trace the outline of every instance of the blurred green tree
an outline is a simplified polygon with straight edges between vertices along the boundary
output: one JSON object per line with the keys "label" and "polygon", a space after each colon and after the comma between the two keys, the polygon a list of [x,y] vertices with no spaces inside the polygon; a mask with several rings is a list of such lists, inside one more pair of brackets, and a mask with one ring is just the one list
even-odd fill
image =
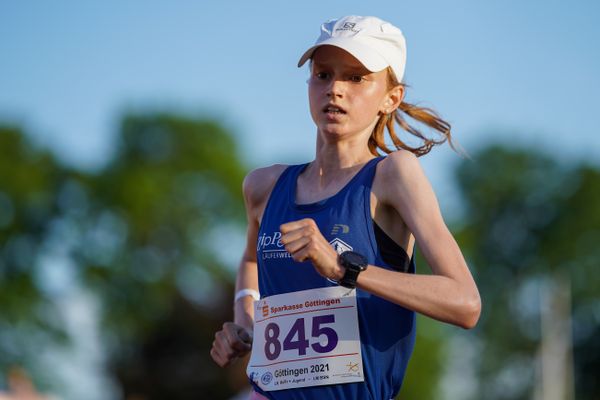
{"label": "blurred green tree", "polygon": [[[561,367],[566,375],[556,380],[562,381],[565,399],[573,396],[570,367],[569,348],[573,343],[576,399],[596,399],[600,393],[600,387],[596,378],[600,357],[599,335],[600,321],[600,276],[595,273],[600,261],[600,170],[588,165],[572,166],[565,165],[542,153],[531,149],[513,149],[500,146],[489,146],[478,152],[471,161],[464,161],[457,170],[458,182],[465,201],[465,217],[457,235],[457,239],[475,273],[483,300],[483,313],[477,329],[479,362],[475,367],[480,382],[476,398],[495,399],[510,399],[551,398],[545,390],[558,384],[548,382],[547,368]],[[547,359],[542,345],[552,329],[543,322],[554,320],[567,327],[553,343],[554,351],[561,352],[557,347],[565,346],[565,359]],[[562,304],[556,304],[559,294],[557,287],[566,288],[567,294]],[[559,311],[566,308],[564,316]]]}
{"label": "blurred green tree", "polygon": [[50,153],[41,149],[26,139],[17,127],[2,125],[0,129],[0,370],[7,371],[14,365],[22,365],[43,381],[46,375],[33,360],[47,344],[64,342],[65,337],[60,316],[48,302],[48,294],[39,279],[42,268],[36,255],[47,254],[45,241],[58,210],[55,194],[69,172],[60,166]]}
{"label": "blurred green tree", "polygon": [[[36,362],[48,347],[67,337],[56,300],[65,285],[79,285],[100,298],[103,338],[114,338],[105,342],[111,369],[122,385],[125,396],[139,395],[145,398],[226,398],[246,383],[239,368],[223,372],[212,362],[208,352],[214,333],[223,321],[231,318],[231,288],[235,271],[226,261],[230,252],[238,250],[244,220],[240,186],[246,169],[240,162],[239,147],[232,135],[217,122],[164,114],[125,116],[119,134],[120,146],[113,159],[98,173],[84,173],[64,167],[49,153],[34,147],[15,127],[0,128],[0,328],[0,367],[6,372],[10,366],[20,365],[31,372],[42,387],[52,387],[52,372],[36,369]],[[58,278],[50,271],[60,269],[64,270]]]}
{"label": "blurred green tree", "polygon": [[123,119],[119,147],[115,157],[98,175],[76,182],[90,209],[80,228],[82,237],[73,253],[80,265],[85,265],[85,283],[100,293],[103,301],[106,329],[119,338],[112,349],[111,365],[127,396],[137,395],[149,399],[165,399],[226,398],[245,383],[231,371],[222,371],[211,360],[208,351],[214,335],[222,321],[230,317],[233,269],[223,261],[227,253],[238,250],[236,240],[243,232],[243,205],[241,199],[241,183],[245,173],[234,137],[217,122],[161,114],[128,116]]}

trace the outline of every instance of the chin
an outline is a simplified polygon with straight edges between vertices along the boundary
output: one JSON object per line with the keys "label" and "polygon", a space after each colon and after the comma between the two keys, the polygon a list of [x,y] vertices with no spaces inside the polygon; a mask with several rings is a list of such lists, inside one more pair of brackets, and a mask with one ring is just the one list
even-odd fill
{"label": "chin", "polygon": [[329,128],[325,127],[321,127],[319,130],[324,138],[339,138],[343,137],[347,135],[347,132],[346,132],[338,127]]}

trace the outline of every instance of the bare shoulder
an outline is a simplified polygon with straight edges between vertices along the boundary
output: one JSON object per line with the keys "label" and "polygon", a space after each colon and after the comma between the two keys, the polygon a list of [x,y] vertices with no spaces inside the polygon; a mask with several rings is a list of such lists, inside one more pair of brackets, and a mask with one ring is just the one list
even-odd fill
{"label": "bare shoulder", "polygon": [[276,164],[269,166],[255,169],[248,173],[244,179],[243,184],[243,191],[248,211],[259,216],[261,215],[267,200],[278,178],[287,167],[287,165],[281,164]]}
{"label": "bare shoulder", "polygon": [[429,226],[442,226],[443,222],[441,216],[437,199],[432,187],[421,166],[419,161],[415,155],[407,151],[397,151],[388,155],[385,159],[381,161],[373,184],[373,191],[383,205],[389,205],[400,214],[413,233],[418,232],[421,224],[426,221]]}
{"label": "bare shoulder", "polygon": [[426,178],[418,159],[413,153],[405,150],[399,150],[391,153],[383,160],[379,164],[377,171],[375,184],[382,188],[394,189],[409,188],[418,183]]}

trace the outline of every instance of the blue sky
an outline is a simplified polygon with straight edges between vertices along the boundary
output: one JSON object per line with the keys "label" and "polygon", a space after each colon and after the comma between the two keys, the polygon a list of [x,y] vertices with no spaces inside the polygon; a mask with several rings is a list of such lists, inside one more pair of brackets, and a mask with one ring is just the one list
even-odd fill
{"label": "blue sky", "polygon": [[[541,147],[561,157],[595,160],[600,152],[600,133],[594,123],[599,102],[600,42],[600,3],[595,1],[424,1],[420,2],[339,0],[323,2],[239,1],[208,2],[196,1],[118,1],[98,2],[3,2],[0,6],[0,120],[21,124],[36,140],[53,148],[66,162],[85,168],[97,168],[110,157],[119,118],[127,110],[176,110],[192,115],[216,116],[236,133],[250,166],[308,161],[314,154],[315,129],[308,112],[306,93],[307,70],[295,68],[299,57],[317,38],[321,21],[348,14],[381,16],[400,27],[407,38],[407,101],[434,108],[453,125],[454,135],[468,152],[492,140]],[[438,192],[450,191],[445,184],[450,164],[460,159],[444,148],[422,159],[426,170]]]}

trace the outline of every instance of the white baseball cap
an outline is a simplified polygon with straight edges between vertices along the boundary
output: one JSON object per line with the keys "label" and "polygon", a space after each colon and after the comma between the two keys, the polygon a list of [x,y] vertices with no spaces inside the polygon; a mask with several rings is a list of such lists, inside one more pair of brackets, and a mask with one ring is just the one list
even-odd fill
{"label": "white baseball cap", "polygon": [[325,45],[330,45],[338,47],[348,52],[357,59],[371,72],[378,72],[390,66],[400,83],[404,74],[406,59],[406,42],[401,30],[390,23],[373,16],[347,16],[339,19],[329,20],[321,25],[321,33],[315,44],[304,53],[298,63],[298,67],[302,66],[313,54],[318,47]]}

